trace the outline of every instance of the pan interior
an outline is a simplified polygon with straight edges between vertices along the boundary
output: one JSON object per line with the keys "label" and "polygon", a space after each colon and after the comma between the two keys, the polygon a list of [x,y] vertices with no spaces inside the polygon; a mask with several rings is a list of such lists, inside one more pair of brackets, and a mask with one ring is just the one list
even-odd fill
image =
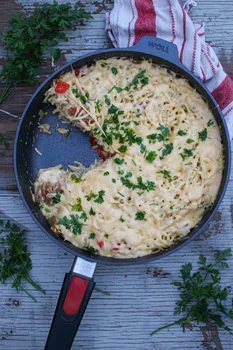
{"label": "pan interior", "polygon": [[[171,253],[188,242],[199,234],[207,224],[216,211],[224,194],[229,174],[230,161],[229,154],[229,140],[220,114],[214,102],[208,93],[201,84],[198,84],[196,79],[191,75],[174,64],[166,61],[161,58],[138,52],[126,51],[120,51],[114,50],[88,55],[71,63],[73,68],[79,68],[96,60],[115,56],[119,56],[150,59],[155,63],[174,71],[179,75],[189,80],[190,84],[207,100],[221,131],[224,150],[225,164],[221,185],[214,205],[211,211],[205,213],[201,221],[190,233],[185,239],[174,244],[166,250],[135,259],[118,259],[95,255],[76,247],[55,234],[51,229],[47,221],[40,211],[38,205],[33,202],[31,193],[38,169],[52,167],[61,163],[66,170],[69,165],[74,165],[74,161],[78,161],[88,166],[98,158],[97,151],[91,148],[88,133],[84,133],[77,128],[70,125],[64,124],[53,113],[53,107],[43,103],[45,92],[50,86],[53,79],[71,70],[71,64],[68,64],[56,72],[44,82],[31,99],[27,106],[21,119],[16,137],[15,146],[15,167],[16,177],[19,189],[25,204],[29,212],[43,231],[47,234],[55,241],[73,254],[95,261],[106,263],[134,263],[149,261]],[[39,131],[38,126],[38,121],[50,124],[52,135],[44,134]],[[58,123],[60,127],[69,129],[69,135],[66,137],[55,131]],[[41,109],[45,115],[40,119]],[[42,155],[37,154],[37,149]]]}

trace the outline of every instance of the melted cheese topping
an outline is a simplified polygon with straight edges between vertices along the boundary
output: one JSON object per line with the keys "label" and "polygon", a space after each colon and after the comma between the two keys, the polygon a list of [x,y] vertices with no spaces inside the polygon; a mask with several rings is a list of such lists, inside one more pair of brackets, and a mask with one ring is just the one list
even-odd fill
{"label": "melted cheese topping", "polygon": [[202,98],[184,79],[177,78],[175,74],[148,61],[111,58],[97,61],[94,65],[61,76],[60,81],[69,84],[67,92],[61,93],[56,92],[58,81],[54,81],[46,96],[46,101],[56,106],[55,110],[62,119],[91,133],[112,157],[83,171],[65,171],[58,167],[40,170],[35,185],[35,195],[43,213],[48,219],[54,231],[62,234],[64,238],[77,246],[105,256],[122,257],[138,257],[169,247],[176,241],[185,237],[201,219],[205,211],[213,205],[221,182],[223,165],[223,152],[220,134],[212,113],[206,102]]}

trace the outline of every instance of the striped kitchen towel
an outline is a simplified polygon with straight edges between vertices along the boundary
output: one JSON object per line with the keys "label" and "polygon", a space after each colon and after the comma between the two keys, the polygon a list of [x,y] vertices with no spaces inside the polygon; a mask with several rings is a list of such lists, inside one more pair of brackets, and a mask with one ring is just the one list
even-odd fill
{"label": "striped kitchen towel", "polygon": [[215,98],[221,109],[225,118],[231,138],[233,137],[233,83],[230,77],[224,71],[214,51],[209,44],[205,42],[205,31],[204,24],[200,22],[193,22],[188,14],[189,8],[196,5],[195,1],[187,1],[183,7],[179,0],[114,0],[114,9],[106,14],[106,31],[115,47],[129,47],[137,43],[142,36],[149,35],[157,37],[174,43],[178,48],[180,60],[188,69],[202,80]]}

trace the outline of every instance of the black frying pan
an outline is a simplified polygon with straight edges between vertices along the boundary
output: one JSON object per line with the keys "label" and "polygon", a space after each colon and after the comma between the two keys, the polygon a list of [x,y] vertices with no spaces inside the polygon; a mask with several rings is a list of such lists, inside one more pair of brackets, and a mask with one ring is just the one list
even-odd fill
{"label": "black frying pan", "polygon": [[[95,269],[96,263],[115,264],[133,264],[147,262],[169,255],[187,244],[203,231],[217,210],[223,198],[228,184],[230,169],[230,140],[223,116],[215,100],[200,80],[197,78],[180,63],[176,46],[164,40],[147,36],[142,38],[133,48],[119,49],[112,49],[100,51],[85,55],[63,66],[48,78],[37,90],[28,103],[20,120],[15,140],[14,153],[14,165],[17,184],[23,201],[29,213],[37,224],[52,240],[77,257],[70,273],[66,274],[50,332],[45,349],[50,350],[68,350],[71,346],[85,309],[94,287],[93,276]],[[47,221],[40,211],[37,204],[32,201],[31,188],[39,169],[54,166],[61,163],[65,169],[77,159],[87,167],[98,157],[97,152],[90,147],[89,136],[74,128],[67,139],[55,131],[57,119],[52,113],[53,106],[45,107],[43,103],[44,95],[54,79],[71,70],[71,65],[75,69],[91,63],[96,60],[112,57],[123,57],[151,59],[155,63],[171,70],[188,80],[191,86],[193,86],[208,103],[214,115],[221,132],[225,163],[221,185],[215,202],[211,210],[206,212],[199,224],[192,230],[185,240],[177,242],[167,249],[160,252],[133,259],[119,259],[95,255],[77,247],[66,241],[52,231]],[[43,117],[43,123],[48,122],[51,126],[52,135],[46,135],[39,132],[38,128],[39,110],[47,111],[47,115]],[[35,151],[36,147],[43,155],[39,156]]]}

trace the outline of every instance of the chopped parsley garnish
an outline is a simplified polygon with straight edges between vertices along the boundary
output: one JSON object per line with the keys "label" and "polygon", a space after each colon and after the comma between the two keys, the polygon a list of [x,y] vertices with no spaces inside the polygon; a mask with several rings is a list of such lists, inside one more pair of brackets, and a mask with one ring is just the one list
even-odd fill
{"label": "chopped parsley garnish", "polygon": [[149,152],[145,159],[149,162],[152,163],[155,159],[157,156],[157,155],[155,151],[150,151],[152,152]]}
{"label": "chopped parsley garnish", "polygon": [[116,164],[121,165],[124,163],[124,160],[119,158],[115,158],[114,161]]}
{"label": "chopped parsley garnish", "polygon": [[106,238],[109,238],[109,234],[105,233],[107,234],[104,234],[105,239]]}
{"label": "chopped parsley garnish", "polygon": [[105,173],[102,175],[107,176],[111,173],[107,172],[103,172]]}
{"label": "chopped parsley garnish", "polygon": [[86,98],[83,94],[78,91],[78,89],[72,89],[72,91],[75,95],[76,97],[80,98],[81,102],[84,104],[85,104],[87,99]]}
{"label": "chopped parsley garnish", "polygon": [[142,154],[145,153],[146,149],[146,146],[141,143],[140,147],[140,151]]}
{"label": "chopped parsley garnish", "polygon": [[194,149],[189,149],[185,148],[184,151],[184,155],[187,155],[189,157],[193,156],[193,153]]}
{"label": "chopped parsley garnish", "polygon": [[125,176],[125,178],[131,178],[133,174],[131,172],[127,172]]}
{"label": "chopped parsley garnish", "polygon": [[89,212],[89,214],[94,216],[95,214],[96,216],[96,212],[93,210],[92,206]]}
{"label": "chopped parsley garnish", "polygon": [[50,209],[46,208],[45,207],[45,212],[48,213],[52,212],[51,211]]}
{"label": "chopped parsley garnish", "polygon": [[122,88],[118,86],[114,85],[108,92],[109,93],[115,89],[117,92],[118,93],[119,93],[125,90],[128,91],[129,89],[130,88],[126,86],[125,88]]}
{"label": "chopped parsley garnish", "polygon": [[102,104],[99,99],[96,101],[96,108],[99,113],[100,113]]}
{"label": "chopped parsley garnish", "polygon": [[124,170],[118,170],[118,174],[121,175],[125,174],[124,173]]}
{"label": "chopped parsley garnish", "polygon": [[56,194],[53,198],[53,204],[58,204],[59,203],[61,198],[61,194],[60,193],[56,193]]}
{"label": "chopped parsley garnish", "polygon": [[188,144],[195,142],[194,140],[189,138],[187,141]]}
{"label": "chopped parsley garnish", "polygon": [[184,136],[188,134],[182,130],[179,130],[177,134],[180,136]]}
{"label": "chopped parsley garnish", "polygon": [[112,183],[116,183],[116,179],[112,178]]}
{"label": "chopped parsley garnish", "polygon": [[121,192],[117,192],[120,196],[125,197]]}
{"label": "chopped parsley garnish", "polygon": [[137,166],[136,162],[132,159],[133,164],[136,166]]}
{"label": "chopped parsley garnish", "polygon": [[152,181],[148,181],[145,183],[144,184],[141,176],[137,178],[137,184],[132,183],[129,179],[122,177],[120,179],[123,185],[127,187],[128,188],[134,189],[138,189],[145,190],[149,192],[149,191],[154,190],[155,186],[155,183]]}
{"label": "chopped parsley garnish", "polygon": [[162,125],[160,125],[157,129],[161,131],[163,136],[166,137],[168,137],[170,134],[170,132],[168,128]]}
{"label": "chopped parsley garnish", "polygon": [[141,84],[144,85],[148,84],[148,78],[144,76],[146,72],[146,69],[145,69],[136,74],[136,76],[135,76],[130,84],[130,85],[134,85],[137,86],[139,82],[140,79]]}
{"label": "chopped parsley garnish", "polygon": [[88,238],[90,239],[94,239],[96,235],[95,233],[91,233]]}
{"label": "chopped parsley garnish", "polygon": [[83,210],[81,202],[81,198],[79,196],[77,199],[77,204],[72,205],[71,209],[73,210],[71,211],[82,211]]}
{"label": "chopped parsley garnish", "polygon": [[75,215],[70,215],[70,217],[68,220],[67,216],[64,216],[63,219],[59,220],[59,224],[64,226],[67,229],[72,229],[72,231],[75,235],[79,234],[79,236],[82,232],[83,223],[82,223],[78,220],[83,219],[83,215],[82,218],[80,215],[80,218],[77,214]]}
{"label": "chopped parsley garnish", "polygon": [[115,114],[118,110],[118,108],[114,105],[112,104],[110,108],[108,110],[108,114]]}
{"label": "chopped parsley garnish", "polygon": [[208,128],[209,127],[215,124],[213,120],[209,120],[207,124]]}
{"label": "chopped parsley garnish", "polygon": [[163,157],[168,155],[172,152],[173,148],[173,144],[171,142],[170,144],[166,144],[164,149],[162,151],[162,155]]}
{"label": "chopped parsley garnish", "polygon": [[137,127],[140,123],[136,121],[135,122],[134,120],[134,123]]}
{"label": "chopped parsley garnish", "polygon": [[122,215],[119,220],[120,222],[124,222],[125,221],[122,217]]}
{"label": "chopped parsley garnish", "polygon": [[172,206],[170,206],[170,210],[173,210],[174,207]]}
{"label": "chopped parsley garnish", "polygon": [[140,196],[144,194],[144,192],[138,192],[136,193]]}
{"label": "chopped parsley garnish", "polygon": [[105,102],[109,107],[111,103],[111,100],[109,99],[107,95],[105,95]]}
{"label": "chopped parsley garnish", "polygon": [[97,253],[97,251],[94,247],[90,246],[85,248],[88,252],[89,252],[93,254]]}
{"label": "chopped parsley garnish", "polygon": [[181,153],[181,157],[184,161],[185,159],[186,156],[190,157],[194,155],[193,154],[194,149],[190,149],[184,148],[183,153],[182,155]]}
{"label": "chopped parsley garnish", "polygon": [[205,141],[207,138],[207,129],[205,128],[204,130],[198,133],[199,137],[198,137],[201,141]]}
{"label": "chopped parsley garnish", "polygon": [[131,122],[130,121],[123,123],[126,125],[124,126],[129,126]]}
{"label": "chopped parsley garnish", "polygon": [[105,193],[106,192],[102,190],[98,192],[98,198],[96,194],[96,198],[97,197],[94,201],[95,202],[101,204],[104,202],[104,198],[103,197]]}
{"label": "chopped parsley garnish", "polygon": [[118,147],[118,151],[121,153],[125,153],[127,150],[127,146],[123,145],[119,148]]}
{"label": "chopped parsley garnish", "polygon": [[138,211],[135,215],[135,220],[142,220],[140,221],[145,220],[146,220],[145,217],[146,214],[144,210],[143,213],[141,210],[139,213]]}
{"label": "chopped parsley garnish", "polygon": [[76,183],[80,183],[82,181],[80,177],[78,177],[73,173],[71,176],[71,180],[75,182]]}
{"label": "chopped parsley garnish", "polygon": [[112,66],[111,70],[114,75],[117,75],[118,73],[118,72],[117,68],[113,67]]}
{"label": "chopped parsley garnish", "polygon": [[170,171],[165,170],[162,170],[158,172],[162,174],[163,174],[165,178],[167,178],[169,182],[170,182],[174,181],[172,179],[172,175],[171,177]]}
{"label": "chopped parsley garnish", "polygon": [[90,194],[85,196],[85,198],[88,200],[86,201],[90,201],[92,198],[96,198],[97,196],[97,194],[96,194],[91,191]]}

